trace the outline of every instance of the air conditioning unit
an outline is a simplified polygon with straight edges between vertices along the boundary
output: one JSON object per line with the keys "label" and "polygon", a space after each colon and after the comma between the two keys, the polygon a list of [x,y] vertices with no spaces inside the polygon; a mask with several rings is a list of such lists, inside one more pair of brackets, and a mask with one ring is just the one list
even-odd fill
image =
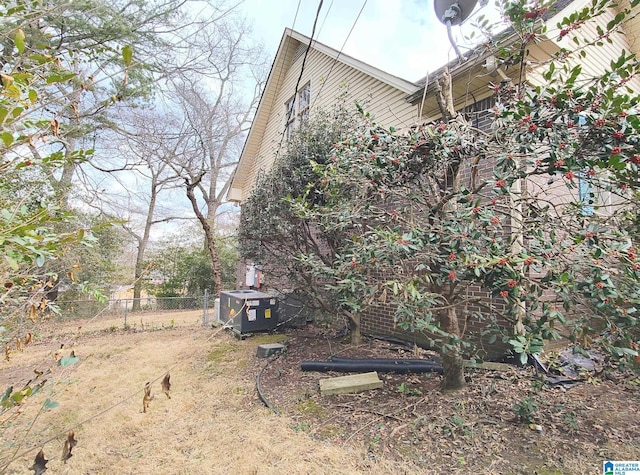
{"label": "air conditioning unit", "polygon": [[233,290],[220,292],[220,321],[226,324],[239,334],[269,331],[275,329],[279,321],[278,302],[276,297],[265,293],[253,290]]}

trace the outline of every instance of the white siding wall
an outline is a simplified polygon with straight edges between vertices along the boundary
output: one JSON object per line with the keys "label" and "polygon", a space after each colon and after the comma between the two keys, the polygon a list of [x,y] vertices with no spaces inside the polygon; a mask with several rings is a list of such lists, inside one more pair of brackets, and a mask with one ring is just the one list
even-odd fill
{"label": "white siding wall", "polygon": [[[547,36],[561,47],[572,49],[577,48],[573,38],[578,37],[579,45],[584,45],[585,40],[592,40],[598,37],[597,28],[598,24],[605,32],[607,23],[616,17],[617,11],[611,8],[603,14],[588,22],[576,30],[559,39],[560,30],[557,25],[564,17],[569,15],[571,11],[577,11],[591,5],[591,0],[576,0],[564,11],[550,19],[548,23],[548,32]],[[632,52],[628,41],[627,34],[615,33],[610,36],[612,43],[604,42],[603,46],[592,46],[584,48],[587,56],[583,58],[577,57],[567,61],[570,66],[581,65],[584,78],[598,76],[608,67],[612,59],[617,59],[623,51]],[[545,70],[547,66],[543,66],[539,71],[531,70],[527,78],[535,84],[540,84],[542,80],[539,74]],[[635,90],[640,90],[640,79],[635,78],[627,84]],[[625,26],[627,30],[639,27],[637,18]],[[633,39],[631,34],[628,39]],[[637,30],[632,33],[638,34]]]}
{"label": "white siding wall", "polygon": [[[309,52],[299,88],[310,82],[312,109],[327,107],[334,103],[341,92],[343,84],[348,88],[348,104],[356,100],[366,103],[366,110],[374,115],[377,122],[385,126],[402,127],[416,123],[417,107],[409,104],[405,101],[406,93],[347,65],[338,61],[327,80],[327,75],[334,61],[331,57],[313,49]],[[251,164],[250,172],[245,181],[242,192],[242,201],[248,197],[259,173],[268,171],[271,167],[277,151],[284,143],[283,135],[285,131],[285,102],[293,96],[304,57],[299,57],[283,74],[282,86],[273,103],[266,128],[260,146]],[[281,73],[273,71],[277,75]],[[321,90],[321,96],[317,95]]]}

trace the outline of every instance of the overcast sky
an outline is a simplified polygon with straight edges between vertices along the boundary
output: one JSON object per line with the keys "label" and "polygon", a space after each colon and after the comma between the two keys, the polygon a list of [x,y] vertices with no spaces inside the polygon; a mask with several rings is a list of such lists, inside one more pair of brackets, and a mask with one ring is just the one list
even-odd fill
{"label": "overcast sky", "polygon": [[[367,0],[363,11],[343,50],[347,54],[409,81],[416,81],[456,57],[447,37],[446,27],[437,20],[433,6],[433,0]],[[245,0],[240,7],[253,24],[255,38],[265,44],[271,58],[275,56],[284,28],[289,27],[310,37],[319,0],[300,0],[300,8],[294,26],[294,21],[298,0]],[[335,49],[340,50],[352,27],[365,0],[324,0],[317,25],[315,39]],[[453,28],[458,46],[464,52],[466,43],[459,26]],[[482,13],[489,14],[487,5]]]}

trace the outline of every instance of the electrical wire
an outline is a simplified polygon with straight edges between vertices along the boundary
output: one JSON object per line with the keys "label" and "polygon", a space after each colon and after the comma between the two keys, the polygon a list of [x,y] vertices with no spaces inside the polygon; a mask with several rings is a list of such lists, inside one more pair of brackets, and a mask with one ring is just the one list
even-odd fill
{"label": "electrical wire", "polygon": [[[294,102],[296,97],[304,71],[308,54],[311,48],[312,43],[313,43],[318,19],[323,4],[323,0],[320,0],[313,24],[311,35],[303,59],[299,76],[298,77],[294,91]],[[285,127],[281,134],[280,141],[276,150],[276,159],[280,153],[288,125],[289,124],[285,124]]]}
{"label": "electrical wire", "polygon": [[450,42],[456,53],[457,57],[460,62],[463,62],[463,57],[453,37],[452,30],[452,26],[450,20],[446,21],[447,34]]}
{"label": "electrical wire", "polygon": [[[298,0],[298,2],[296,10],[291,28],[292,31],[295,31],[295,27],[297,19],[301,4],[301,0]],[[284,67],[285,62],[283,61],[282,61],[278,76],[278,79],[276,84],[279,84]]]}
{"label": "electrical wire", "polygon": [[324,86],[327,82],[338,60],[341,55],[343,50],[353,31],[366,5],[368,0],[364,0],[363,4],[350,30],[341,47],[330,68],[321,85],[320,89],[312,102],[310,109],[311,109],[320,95]]}
{"label": "electrical wire", "polygon": [[330,12],[333,5],[333,0],[332,0],[326,12],[322,23],[319,28],[317,37],[319,38],[321,34],[321,32],[328,16],[329,12]]}
{"label": "electrical wire", "polygon": [[277,353],[274,358],[271,359],[266,362],[258,374],[256,378],[256,389],[259,397],[266,407],[270,409],[275,415],[280,415],[279,411],[271,404],[264,394],[261,382],[261,378],[263,373],[269,364],[275,361],[282,353]]}
{"label": "electrical wire", "polygon": [[314,21],[311,35],[310,40],[305,52],[302,63],[300,73],[297,80],[294,94],[297,94],[304,71],[308,54],[311,48],[314,38],[316,27],[320,12],[323,4],[323,0],[320,0]]}

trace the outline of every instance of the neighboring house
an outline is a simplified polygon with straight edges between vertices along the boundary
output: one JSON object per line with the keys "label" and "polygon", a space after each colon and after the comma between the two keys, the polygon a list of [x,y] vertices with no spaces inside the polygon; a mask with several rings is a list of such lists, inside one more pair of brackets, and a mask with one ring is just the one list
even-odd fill
{"label": "neighboring house", "polygon": [[[434,72],[416,85],[379,70],[317,42],[312,42],[301,78],[299,71],[310,39],[287,28],[283,36],[262,98],[231,185],[228,200],[241,203],[248,197],[259,173],[268,171],[291,130],[315,108],[330,105],[339,96],[341,85],[347,85],[350,97],[367,102],[366,107],[381,125],[400,128],[439,120],[441,115],[435,95],[435,82],[441,77],[445,67]],[[549,28],[548,36],[528,45],[527,63],[499,61],[484,44],[465,54],[464,61],[455,60],[446,66],[451,72],[455,109],[466,112],[478,129],[488,128],[492,121],[494,100],[491,85],[509,79],[515,84],[524,82],[533,87],[543,83],[542,73],[549,59],[566,44],[572,42],[573,31],[560,39],[556,24],[571,11],[576,11],[590,5],[592,0],[561,0],[543,17]],[[612,43],[599,48],[587,48],[587,56],[580,61],[585,73],[597,74],[624,50],[640,55],[640,15],[627,22],[625,34],[612,35]],[[393,323],[394,309],[384,305],[376,305],[362,315],[361,327],[364,333],[416,339],[420,336],[403,334]],[[613,8],[579,31],[581,37],[597,37],[597,25],[606,30],[607,23],[615,18],[617,11]],[[486,159],[475,171],[480,179],[492,176],[493,163]],[[545,192],[559,197],[567,193],[566,186],[559,184],[550,186],[545,182]],[[500,303],[492,300],[487,292],[479,288],[471,290],[486,298],[486,303],[499,308]],[[239,269],[238,287],[245,287],[243,262]],[[636,90],[640,90],[640,80],[634,78],[629,85]],[[497,348],[494,352],[487,348],[486,357],[496,356],[503,349]],[[621,0],[619,9],[629,5],[628,0]],[[575,193],[585,193],[582,186],[576,188]],[[599,195],[599,199],[603,204],[609,197]],[[541,183],[527,185],[543,187]],[[471,323],[469,331],[476,330]]]}

